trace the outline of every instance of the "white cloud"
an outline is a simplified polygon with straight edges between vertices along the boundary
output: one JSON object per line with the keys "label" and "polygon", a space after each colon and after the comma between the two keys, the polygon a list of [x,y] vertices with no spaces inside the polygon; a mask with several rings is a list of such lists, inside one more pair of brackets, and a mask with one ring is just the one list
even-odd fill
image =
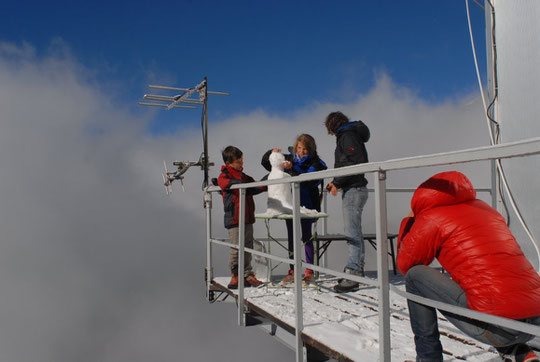
{"label": "white cloud", "polygon": [[[134,105],[113,106],[92,79],[93,70],[86,69],[64,52],[37,58],[31,46],[0,43],[0,164],[2,171],[0,218],[0,283],[2,290],[0,340],[2,361],[66,361],[171,360],[183,355],[211,357],[232,345],[234,354],[245,347],[246,332],[234,326],[235,314],[231,308],[204,305],[203,271],[205,260],[204,225],[199,171],[191,170],[186,174],[186,193],[181,193],[176,183],[173,197],[165,197],[160,180],[162,160],[197,160],[201,148],[200,131],[194,130],[157,138],[144,132],[149,116]],[[351,97],[355,101],[344,104],[314,103],[297,111],[287,120],[255,110],[249,114],[236,116],[212,126],[209,131],[211,159],[221,165],[220,150],[231,143],[244,150],[246,172],[259,179],[266,173],[259,163],[264,151],[275,146],[284,148],[292,144],[297,133],[310,133],[317,139],[320,156],[332,167],[334,138],[327,135],[323,125],[325,114],[339,109],[353,119],[363,119],[371,127],[372,138],[368,145],[371,161],[485,145],[487,140],[479,99],[470,95],[430,105],[382,75],[369,93]],[[390,185],[412,187],[435,171],[431,170],[414,177],[410,171],[389,178]],[[217,234],[223,234],[220,197],[214,197],[214,225]],[[261,335],[254,348],[277,348],[279,353],[288,356],[286,351]],[[331,200],[335,232],[340,232],[339,200]],[[408,209],[405,197],[394,209],[393,222]],[[214,253],[222,267],[228,252],[218,247]],[[344,256],[336,246],[332,259],[338,266]],[[227,313],[227,322],[214,322],[218,312]],[[264,208],[265,196],[258,196],[258,208]],[[201,341],[207,332],[214,342]],[[487,178],[476,175],[472,179],[487,182]],[[219,166],[211,171],[211,177],[217,177]],[[366,210],[366,224],[374,219]],[[204,352],[193,347],[205,345]],[[268,355],[268,361],[277,359],[275,355]]]}
{"label": "white cloud", "polygon": [[18,57],[19,59],[23,58],[33,58],[35,54],[35,48],[30,45],[29,43],[25,42],[20,46],[18,46],[12,43],[2,41],[0,44],[0,53],[3,58],[8,57]]}

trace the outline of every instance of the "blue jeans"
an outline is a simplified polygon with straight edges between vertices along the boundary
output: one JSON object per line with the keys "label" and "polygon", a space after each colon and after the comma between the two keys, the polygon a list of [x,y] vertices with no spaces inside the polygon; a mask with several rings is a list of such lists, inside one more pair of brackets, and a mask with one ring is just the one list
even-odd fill
{"label": "blue jeans", "polygon": [[[406,288],[407,292],[438,301],[461,307],[468,308],[465,293],[458,284],[445,275],[434,269],[423,265],[418,265],[411,268],[406,275]],[[417,357],[417,361],[443,361],[442,354],[442,346],[439,339],[439,331],[438,327],[436,309],[408,300],[411,327],[414,335]],[[503,347],[526,342],[535,336],[475,320],[440,310],[440,312],[454,325],[465,334],[482,342],[496,347]],[[534,317],[521,320],[536,325],[540,325],[540,317]]]}
{"label": "blue jeans", "polygon": [[342,195],[342,203],[344,230],[345,235],[350,239],[347,241],[348,247],[348,259],[346,267],[356,271],[363,270],[364,266],[365,252],[364,241],[362,231],[362,212],[368,197],[368,192],[366,187],[352,187],[350,188],[344,188]]}

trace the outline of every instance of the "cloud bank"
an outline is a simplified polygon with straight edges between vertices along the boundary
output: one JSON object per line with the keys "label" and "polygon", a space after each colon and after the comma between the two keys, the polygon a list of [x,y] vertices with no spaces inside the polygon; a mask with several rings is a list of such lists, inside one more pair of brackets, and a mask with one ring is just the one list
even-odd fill
{"label": "cloud bank", "polygon": [[[0,319],[0,358],[7,361],[152,361],[232,359],[250,360],[257,350],[259,362],[291,358],[293,353],[262,333],[252,333],[235,325],[236,314],[230,305],[207,305],[204,299],[203,273],[205,260],[204,214],[200,189],[202,175],[193,169],[186,175],[186,193],[179,192],[178,184],[172,197],[165,197],[159,176],[163,161],[197,159],[201,148],[200,131],[193,129],[170,135],[154,136],[145,131],[152,119],[136,105],[112,103],[114,96],[96,82],[95,70],[85,68],[62,49],[38,57],[31,45],[0,43],[0,162],[2,173],[0,214]],[[213,124],[209,132],[211,160],[221,165],[220,150],[231,143],[244,150],[246,172],[258,179],[265,174],[259,159],[268,148],[290,146],[298,133],[309,133],[317,139],[320,156],[332,167],[334,138],[326,134],[322,121],[329,111],[340,110],[354,119],[362,119],[371,128],[372,138],[368,145],[371,160],[376,161],[485,145],[488,141],[478,96],[468,94],[434,104],[419,99],[413,90],[400,87],[383,73],[377,77],[376,86],[367,93],[346,98],[354,100],[343,104],[314,103],[285,115],[273,115],[257,110]],[[389,174],[389,186],[413,187],[438,169]],[[408,209],[408,197],[392,199],[391,222],[395,223]],[[213,225],[217,236],[223,236],[221,200],[214,195]],[[464,168],[478,188],[487,186],[488,178],[475,167]],[[339,199],[330,202],[333,232],[341,232]],[[214,250],[219,273],[224,274],[227,251],[220,248]],[[342,249],[336,247],[330,262],[340,269],[345,257]],[[369,227],[373,221],[372,210],[365,212],[365,224]],[[264,208],[266,196],[262,195],[257,198],[258,209]],[[217,177],[220,168],[214,167],[210,176]]]}

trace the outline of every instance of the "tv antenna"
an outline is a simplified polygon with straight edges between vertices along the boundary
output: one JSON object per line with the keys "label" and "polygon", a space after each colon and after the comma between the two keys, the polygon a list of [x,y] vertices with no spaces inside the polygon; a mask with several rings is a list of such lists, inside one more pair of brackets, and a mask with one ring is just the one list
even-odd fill
{"label": "tv antenna", "polygon": [[[180,180],[184,191],[183,178],[183,174],[192,166],[200,166],[204,172],[203,189],[208,185],[208,177],[209,166],[213,166],[214,163],[209,162],[208,147],[208,131],[207,108],[207,98],[208,94],[215,95],[229,96],[229,93],[210,91],[207,88],[207,77],[204,77],[203,81],[192,88],[183,88],[155,85],[149,85],[147,88],[170,91],[181,92],[183,93],[172,96],[152,94],[145,94],[142,98],[153,102],[139,102],[139,105],[147,106],[160,107],[170,110],[174,108],[193,109],[197,109],[197,105],[202,105],[201,125],[203,141],[203,152],[197,162],[189,161],[174,161],[173,165],[177,170],[169,172],[165,161],[164,160],[165,171],[162,175],[165,188],[167,194],[172,193],[172,183],[176,180]],[[198,98],[193,98],[196,94],[198,94]]]}

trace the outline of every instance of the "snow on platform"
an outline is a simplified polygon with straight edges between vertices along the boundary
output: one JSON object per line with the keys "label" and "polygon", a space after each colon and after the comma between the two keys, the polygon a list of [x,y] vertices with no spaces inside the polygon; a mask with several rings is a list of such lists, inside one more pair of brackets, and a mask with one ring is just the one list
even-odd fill
{"label": "snow on platform", "polygon": [[[378,304],[377,288],[367,286],[354,293],[336,294],[331,289],[336,281],[322,275],[317,286],[308,286],[303,288],[303,298],[304,320],[303,340],[333,358],[341,360],[364,361],[375,361],[379,358]],[[294,307],[294,287],[284,287],[275,282],[256,288],[246,288],[244,293],[248,308],[258,314],[263,315],[282,328],[294,333],[295,320]],[[439,325],[445,361],[501,361],[493,348],[464,335],[439,313]],[[405,299],[390,292],[391,325],[391,357],[393,361],[414,361],[416,356],[412,332],[410,328],[407,305]],[[213,280],[214,286],[236,297],[237,291],[226,289],[230,277],[218,277]],[[402,277],[390,275],[390,283],[404,289]]]}

